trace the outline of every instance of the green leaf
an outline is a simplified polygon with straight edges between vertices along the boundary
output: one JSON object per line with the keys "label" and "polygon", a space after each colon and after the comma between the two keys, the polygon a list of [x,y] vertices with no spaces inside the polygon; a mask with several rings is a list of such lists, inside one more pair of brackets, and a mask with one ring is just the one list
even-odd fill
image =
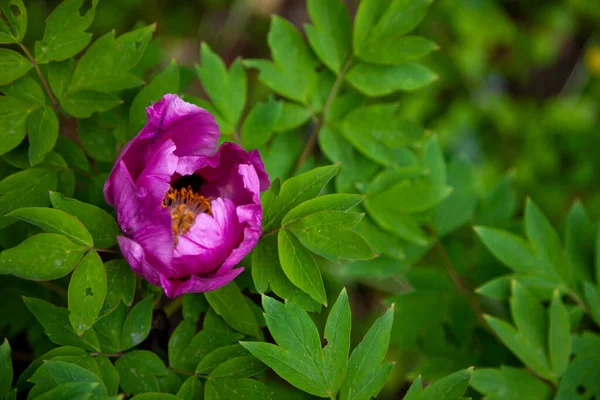
{"label": "green leaf", "polygon": [[121,339],[123,350],[129,349],[144,341],[148,335],[151,328],[153,304],[153,296],[148,296],[135,305],[128,314],[123,324]]}
{"label": "green leaf", "polygon": [[350,69],[346,76],[346,80],[364,94],[371,97],[385,96],[398,91],[411,91],[419,89],[437,80],[439,77],[428,68],[418,63],[408,62],[396,65],[381,65],[359,62]]}
{"label": "green leaf", "polygon": [[178,92],[180,83],[179,73],[179,69],[175,61],[172,61],[168,68],[167,68],[154,78],[150,84],[145,87],[137,94],[132,103],[129,112],[129,138],[131,138],[140,131],[146,121],[146,114],[145,109],[153,102],[159,101],[165,94]]}
{"label": "green leaf", "polygon": [[576,201],[571,207],[565,221],[565,249],[570,263],[573,269],[573,282],[576,283],[586,280],[592,280],[592,268],[590,268],[587,256],[594,253],[594,242],[596,235],[596,229],[595,225],[591,220],[585,207],[581,201]]}
{"label": "green leaf", "polygon": [[340,387],[346,373],[346,369],[350,347],[351,317],[351,313],[347,293],[344,287],[333,306],[326,322],[324,337],[327,343],[323,350],[323,363],[329,390],[332,394],[336,394]]}
{"label": "green leaf", "polygon": [[365,0],[359,5],[355,21],[353,46],[355,55],[365,60],[378,63],[388,63],[393,55],[383,54],[389,51],[396,53],[399,49],[399,45],[402,40],[402,36],[414,29],[424,17],[431,0]]}
{"label": "green leaf", "polygon": [[280,264],[276,239],[274,235],[260,240],[252,253],[252,274],[255,285],[257,289],[260,293],[264,293],[269,286],[274,293],[280,297],[296,303],[305,310],[315,312],[320,311],[320,304],[314,300],[306,293],[292,283],[284,273]]}
{"label": "green leaf", "polygon": [[541,376],[547,379],[551,379],[552,374],[549,369],[548,362],[544,354],[541,354],[537,351],[532,349],[533,344],[522,334],[518,332],[509,324],[499,319],[486,315],[485,319],[490,326],[504,344],[526,365],[534,370]]}
{"label": "green leaf", "polygon": [[526,371],[511,367],[501,366],[500,369],[483,368],[474,370],[470,383],[471,387],[485,395],[491,400],[512,400],[518,398],[524,398],[534,400],[545,400],[549,399],[552,392],[551,388],[543,382],[536,378]]}
{"label": "green leaf", "polygon": [[104,266],[106,273],[107,287],[105,303],[101,314],[107,314],[111,311],[116,308],[121,300],[128,306],[131,306],[134,297],[136,284],[136,275],[124,259],[117,259],[106,262]]}
{"label": "green leaf", "polygon": [[513,183],[515,174],[512,170],[504,176],[493,189],[486,193],[479,205],[476,215],[476,220],[478,224],[485,225],[497,225],[500,223],[504,223],[513,216],[516,211],[517,205],[517,201]]}
{"label": "green leaf", "polygon": [[10,274],[25,279],[40,281],[45,281],[57,279],[67,274],[73,270],[87,249],[86,246],[78,245],[61,235],[50,233],[42,233],[29,238],[17,246],[3,251],[0,255],[0,274]]}
{"label": "green leaf", "polygon": [[285,274],[290,280],[295,285],[310,295],[315,300],[322,304],[327,305],[327,299],[320,270],[313,257],[309,251],[290,233],[284,229],[281,229],[278,234],[278,244],[280,263]]}
{"label": "green leaf", "polygon": [[387,190],[367,198],[365,201],[374,204],[388,204],[388,208],[400,214],[411,214],[426,211],[436,206],[451,193],[452,189],[445,185],[435,185],[425,182],[418,182],[411,184],[408,180],[403,180]]}
{"label": "green leaf", "polygon": [[193,373],[195,369],[204,358],[207,355],[219,347],[230,345],[239,341],[244,335],[223,330],[218,330],[211,326],[205,317],[204,325],[204,329],[196,334],[191,340],[179,358],[176,365],[172,365],[176,369]]}
{"label": "green leaf", "polygon": [[[292,209],[305,201],[316,197],[333,177],[339,172],[339,165],[331,165],[317,168],[289,179],[282,184],[279,192],[271,202],[263,202],[264,212],[263,231],[267,232],[274,228],[279,226],[284,216]],[[272,193],[272,188],[264,194]]]}
{"label": "green leaf", "polygon": [[99,334],[99,340],[101,343],[102,350],[106,352],[120,352],[122,348],[121,341],[121,334],[124,321],[127,315],[128,306],[120,302],[117,307],[109,312],[108,314],[103,316],[95,323],[94,328]]}
{"label": "green leaf", "polygon": [[444,186],[447,182],[447,168],[442,149],[441,148],[436,135],[431,135],[423,146],[423,162],[428,171],[430,182],[435,186]]}
{"label": "green leaf", "polygon": [[434,222],[436,231],[439,236],[445,236],[470,221],[473,217],[477,201],[477,197],[475,189],[475,168],[467,159],[457,158],[450,163],[448,171],[448,185],[454,189],[448,197],[440,202],[434,212]]}
{"label": "green leaf", "polygon": [[182,380],[178,374],[171,370],[167,370],[167,376],[158,376],[157,378],[159,383],[160,391],[166,393],[173,394],[178,391],[182,384]]}
{"label": "green leaf", "polygon": [[102,92],[118,91],[139,86],[143,83],[138,77],[127,71],[134,67],[139,60],[151,38],[156,25],[150,25],[122,35],[116,39],[114,30],[97,39],[80,59],[75,69],[69,89],[72,92],[84,90],[92,90]]}
{"label": "green leaf", "polygon": [[323,370],[322,353],[318,331],[308,315],[296,304],[289,302],[283,304],[267,296],[263,296],[263,307],[268,328],[279,347],[271,344],[259,342],[240,342],[244,347],[254,356],[269,366],[279,375],[293,385],[306,392],[321,397],[328,397],[327,390],[327,384]]}
{"label": "green leaf", "polygon": [[335,259],[339,258],[356,260],[354,259],[372,259],[375,255],[367,242],[357,233],[349,229],[355,226],[362,218],[363,214],[340,211],[321,211],[304,217],[289,224],[286,228],[290,230],[299,239],[302,244],[310,250],[322,256]]}
{"label": "green leaf", "polygon": [[421,375],[419,375],[413,382],[410,387],[403,400],[421,400],[422,392],[423,392],[422,381]]}
{"label": "green leaf", "polygon": [[[58,153],[64,158],[70,167],[74,170],[86,172],[91,172],[91,165],[83,149],[73,141],[62,135],[59,135],[55,148]],[[68,197],[65,193],[64,195]]]}
{"label": "green leaf", "polygon": [[222,59],[214,52],[210,48],[207,44],[203,42],[200,49],[201,57],[201,65],[196,66],[196,71],[205,90],[218,111],[232,126],[236,126],[239,121],[245,105],[247,93],[247,83],[246,74],[240,59],[235,60],[228,71]]}
{"label": "green leaf", "polygon": [[204,388],[201,381],[197,377],[191,376],[185,381],[179,390],[176,395],[178,399],[189,400],[202,400],[204,395]]}
{"label": "green leaf", "polygon": [[560,238],[548,220],[530,198],[526,201],[525,220],[525,230],[534,250],[543,257],[547,264],[553,266],[553,272],[562,279],[565,284],[569,284],[571,278],[570,269],[570,265]]}
{"label": "green leaf", "polygon": [[280,101],[282,108],[278,119],[274,127],[274,132],[283,132],[292,130],[304,125],[311,118],[311,111],[306,107],[289,102]]}
{"label": "green leaf", "polygon": [[78,118],[87,118],[96,112],[103,112],[113,108],[123,103],[117,96],[110,94],[87,90],[73,93],[66,93],[60,100],[60,105],[71,115]]}
{"label": "green leaf", "polygon": [[274,267],[273,264],[275,263],[279,264],[279,261],[277,252],[277,248],[273,249],[266,244],[264,240],[260,240],[252,252],[251,257],[251,264],[252,266],[251,271],[254,284],[257,292],[263,294],[267,291],[271,277],[271,271]]}
{"label": "green leaf", "polygon": [[44,92],[36,80],[29,74],[22,77],[10,84],[0,88],[0,91],[7,96],[13,97],[22,101],[30,103],[42,105],[46,103],[46,98]]}
{"label": "green leaf", "polygon": [[167,376],[167,369],[162,361],[156,354],[149,351],[132,351],[123,355],[116,361],[115,366],[121,378],[120,385],[123,390],[128,394],[137,395],[143,393],[160,391],[160,388],[157,376]]}
{"label": "green leaf", "polygon": [[58,99],[62,99],[67,90],[72,78],[75,67],[75,60],[70,59],[60,62],[50,63],[47,67],[47,79],[53,93]]}
{"label": "green leaf", "polygon": [[51,233],[57,233],[65,236],[82,246],[93,247],[93,239],[82,223],[70,214],[60,210],[42,207],[23,207],[10,212],[7,216],[13,217],[38,226],[45,231]]}
{"label": "green leaf", "polygon": [[520,237],[509,232],[493,228],[483,227],[474,227],[476,232],[481,240],[491,253],[503,263],[514,271],[531,274],[540,272],[540,261],[529,244]]}
{"label": "green leaf", "polygon": [[339,73],[350,54],[351,48],[352,32],[350,16],[346,5],[339,0],[309,0],[307,4],[308,12],[314,25],[305,25],[304,27],[309,42],[312,48],[321,60],[335,73]]}
{"label": "green leaf", "polygon": [[8,84],[21,77],[27,73],[34,65],[29,60],[18,53],[12,50],[0,48],[0,86]]}
{"label": "green leaf", "polygon": [[282,114],[283,106],[282,102],[275,101],[272,96],[265,102],[256,103],[244,121],[241,130],[242,144],[247,149],[257,148],[268,142],[274,132],[275,127]]}
{"label": "green leaf", "polygon": [[[374,252],[387,258],[397,260],[406,260],[406,255],[404,248],[407,244],[400,239],[382,230],[367,216],[365,216],[354,229],[371,247]],[[376,262],[376,260],[370,260],[374,262],[369,262],[369,266]]]}
{"label": "green leaf", "polygon": [[69,320],[69,313],[67,309],[58,307],[39,299],[24,297],[23,302],[44,328],[46,334],[50,340],[59,345],[70,346],[74,346],[88,350],[96,351],[100,351],[98,340],[93,330],[86,331],[82,336],[78,336],[74,331]]}
{"label": "green leaf", "polygon": [[[71,356],[82,357],[87,356],[87,352],[79,348],[70,346],[64,346],[60,347],[54,348],[53,349],[45,353],[33,361],[18,378],[16,385],[18,388],[22,388],[27,387],[27,382],[37,369],[43,364],[45,360],[49,360],[55,357]],[[30,299],[24,298],[25,302]]]}
{"label": "green leaf", "polygon": [[4,227],[11,224],[16,221],[14,218],[4,216],[9,212],[20,207],[35,206],[44,206],[48,205],[48,190],[56,190],[57,179],[55,170],[42,168],[32,168],[16,173],[7,177],[0,182],[0,220],[0,227]]}
{"label": "green leaf", "polygon": [[418,59],[429,54],[434,51],[439,49],[438,45],[432,41],[422,37],[412,35],[385,41],[378,42],[376,46],[366,48],[361,51],[360,58],[368,62],[378,64],[399,64]]}
{"label": "green leaf", "polygon": [[271,334],[279,346],[293,353],[302,354],[315,360],[319,360],[321,349],[319,334],[314,324],[311,320],[307,313],[294,303],[288,302],[284,304],[270,297],[263,295],[262,300],[267,325]]}
{"label": "green leaf", "polygon": [[545,358],[544,351],[547,342],[546,337],[548,327],[547,314],[539,299],[516,280],[512,281],[512,296],[510,299],[510,307],[513,320],[517,329],[532,345],[531,350],[536,352],[540,358]]}
{"label": "green leaf", "polygon": [[254,376],[264,371],[267,367],[253,356],[243,356],[229,359],[214,369],[208,376],[212,378],[246,378]]}
{"label": "green leaf", "polygon": [[0,3],[0,44],[4,44],[17,43],[21,42],[25,34],[27,26],[27,12],[22,0],[7,0]]}
{"label": "green leaf", "polygon": [[295,207],[286,214],[282,221],[282,225],[286,225],[311,214],[317,213],[321,211],[345,211],[359,204],[363,200],[363,196],[355,194],[345,194],[340,193],[336,194],[333,194],[321,196],[306,201]]}
{"label": "green leaf", "polygon": [[49,391],[41,396],[36,397],[36,399],[43,400],[58,400],[62,399],[79,400],[85,400],[89,398],[100,384],[97,382],[71,382],[62,384]]}
{"label": "green leaf", "polygon": [[50,199],[54,208],[64,211],[74,216],[83,223],[91,235],[97,248],[109,248],[117,244],[117,236],[121,234],[116,222],[112,216],[105,211],[93,205],[81,202],[78,200],[66,197],[59,193],[51,192]]}
{"label": "green leaf", "polygon": [[595,248],[596,250],[594,255],[595,263],[595,278],[596,282],[600,283],[600,229],[599,229],[596,235],[595,240]]}
{"label": "green leaf", "polygon": [[195,373],[198,374],[205,374],[210,372],[217,367],[231,359],[238,358],[242,358],[248,355],[248,352],[239,344],[232,344],[234,345],[221,347],[207,354],[200,362],[196,368]]}
{"label": "green leaf", "polygon": [[112,130],[104,128],[108,123],[101,120],[100,116],[105,114],[95,114],[94,116],[79,121],[78,126],[78,135],[84,148],[86,153],[92,158],[98,161],[108,162],[112,163],[116,158],[117,143]]}
{"label": "green leaf", "polygon": [[184,320],[188,320],[195,323],[199,320],[200,314],[204,312],[208,309],[208,305],[207,301],[205,297],[202,293],[191,293],[183,295],[182,315]]}
{"label": "green leaf", "polygon": [[584,282],[584,291],[585,299],[589,307],[592,318],[596,323],[598,325],[600,325],[600,291],[595,285],[590,282]]}
{"label": "green leaf", "polygon": [[27,122],[28,116],[40,105],[24,101],[18,98],[9,96],[0,96],[0,155],[4,154],[18,146],[27,134]]}
{"label": "green leaf", "polygon": [[566,371],[571,357],[571,346],[570,321],[569,314],[563,303],[558,290],[556,290],[553,297],[550,309],[549,320],[548,345],[549,350],[550,366],[558,378]]}
{"label": "green leaf", "polygon": [[419,162],[416,159],[408,165],[397,168],[387,168],[377,174],[368,185],[365,184],[366,187],[360,188],[366,196],[373,196],[383,192],[401,181],[407,181],[412,182],[413,179],[421,178],[428,173],[426,170],[415,163]]}
{"label": "green leaf", "polygon": [[71,324],[76,332],[80,334],[89,329],[94,325],[104,302],[107,290],[107,278],[102,261],[95,251],[89,251],[83,258],[73,273],[69,284],[68,295],[68,300]]}
{"label": "green leaf", "polygon": [[110,395],[117,395],[119,389],[120,377],[116,369],[108,357],[104,356],[97,356],[95,360],[100,370],[102,378],[109,394]]}
{"label": "green leaf", "polygon": [[421,397],[424,400],[449,400],[460,399],[466,390],[469,384],[473,370],[473,368],[468,369],[456,372],[430,385],[425,388]]}
{"label": "green leaf", "polygon": [[243,398],[245,400],[270,400],[273,392],[262,383],[252,379],[244,378],[233,379],[223,378],[218,379],[211,379],[207,381],[204,395],[206,400],[235,399]]}
{"label": "green leaf", "polygon": [[388,203],[382,203],[376,200],[372,200],[367,197],[364,203],[365,208],[371,217],[380,227],[411,243],[422,247],[429,245],[429,239],[427,235],[412,216],[404,214],[400,214]]}
{"label": "green leaf", "polygon": [[205,293],[206,299],[216,313],[224,318],[227,323],[233,328],[242,333],[260,338],[262,338],[262,333],[258,325],[258,322],[248,304],[246,303],[245,298],[240,291],[235,282],[230,282],[229,284],[213,291]]}
{"label": "green leaf", "polygon": [[29,160],[31,165],[35,165],[44,160],[45,155],[53,149],[58,136],[58,119],[53,110],[48,107],[43,107],[34,111],[28,119],[28,127],[30,147],[29,148]]}
{"label": "green leaf", "polygon": [[85,48],[91,42],[92,34],[84,32],[91,24],[93,20],[96,6],[99,0],[92,0],[91,5],[83,15],[79,12],[84,4],[84,0],[66,0],[58,5],[48,17],[46,21],[44,35],[42,40],[35,43],[35,56],[36,62],[42,64],[51,61],[59,61],[67,59],[75,55]]}
{"label": "green leaf", "polygon": [[356,190],[356,184],[370,179],[379,170],[380,166],[363,155],[359,152],[345,139],[343,135],[329,125],[325,125],[322,129],[319,135],[319,146],[326,156],[332,162],[340,162],[340,171],[336,178],[335,187],[338,192],[346,192]]}
{"label": "green leaf", "polygon": [[341,387],[340,400],[363,399],[367,399],[371,397],[375,397],[387,379],[387,377],[391,371],[391,364],[381,365],[388,348],[394,316],[393,308],[389,308],[387,312],[374,323],[358,346],[353,351],[348,362],[346,375]]}
{"label": "green leaf", "polygon": [[598,379],[598,365],[600,365],[600,338],[596,333],[586,332],[575,338],[573,345],[574,352],[576,356],[570,363],[568,368],[560,381],[556,395],[553,399],[560,400],[567,400],[579,398],[593,398],[600,390],[600,383]]}
{"label": "green leaf", "polygon": [[11,356],[11,349],[7,339],[6,338],[1,346],[0,344],[0,395],[3,396],[8,393],[11,387],[13,376],[13,370]]}
{"label": "green leaf", "polygon": [[328,397],[327,388],[322,376],[316,371],[313,363],[304,356],[300,357],[282,348],[269,343],[259,342],[242,342],[241,344],[254,356],[266,364],[280,376],[294,386],[310,394],[321,397]]}
{"label": "green leaf", "polygon": [[91,398],[94,399],[103,399],[108,397],[107,390],[100,377],[99,377],[94,373],[80,366],[62,361],[50,360],[45,362],[44,366],[46,367],[48,375],[59,385],[71,382],[90,382],[98,384],[93,391]]}
{"label": "green leaf", "polygon": [[379,104],[359,108],[347,115],[342,124],[341,132],[344,136],[356,149],[369,158],[383,165],[399,165],[402,158],[398,151],[419,140],[425,135],[423,130],[398,115],[398,106],[394,104]]}
{"label": "green leaf", "polygon": [[184,354],[187,347],[196,333],[196,324],[192,322],[183,320],[175,329],[169,338],[168,347],[168,355],[169,365],[176,368]]}
{"label": "green leaf", "polygon": [[280,17],[273,15],[267,40],[275,63],[264,60],[245,60],[245,66],[259,69],[259,80],[276,92],[289,99],[297,101],[303,104],[308,104],[317,80],[317,74],[315,70],[318,63],[306,45],[301,35],[291,23]]}

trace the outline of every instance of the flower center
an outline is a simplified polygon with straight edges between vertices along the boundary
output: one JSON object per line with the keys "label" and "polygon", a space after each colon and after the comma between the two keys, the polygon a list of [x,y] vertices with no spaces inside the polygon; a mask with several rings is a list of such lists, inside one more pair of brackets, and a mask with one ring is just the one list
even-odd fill
{"label": "flower center", "polygon": [[212,216],[212,211],[210,202],[211,198],[207,198],[193,190],[191,185],[188,185],[187,188],[180,188],[176,189],[171,187],[165,196],[162,203],[163,208],[168,207],[172,220],[172,230],[174,238],[174,245],[176,246],[178,242],[178,237],[186,233],[190,230],[194,223],[196,216],[203,213],[207,213]]}

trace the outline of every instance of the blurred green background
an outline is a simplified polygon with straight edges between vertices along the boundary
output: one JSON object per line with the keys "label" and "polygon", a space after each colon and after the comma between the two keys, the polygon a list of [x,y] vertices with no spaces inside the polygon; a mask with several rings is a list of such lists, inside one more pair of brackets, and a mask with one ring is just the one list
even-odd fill
{"label": "blurred green background", "polygon": [[[436,0],[417,32],[437,42],[441,49],[429,57],[428,63],[440,76],[440,81],[424,90],[393,95],[400,101],[407,116],[438,134],[448,156],[463,154],[476,164],[480,189],[486,189],[508,170],[513,169],[519,196],[530,195],[556,221],[576,199],[581,199],[595,217],[600,213],[600,193],[596,189],[600,179],[600,133],[598,129],[600,89],[600,2],[585,0]],[[156,38],[139,67],[155,72],[174,58],[181,65],[190,87],[183,89],[188,93],[202,95],[198,80],[193,80],[193,65],[199,62],[199,43],[205,41],[229,62],[238,57],[269,57],[266,39],[271,14],[282,15],[300,27],[309,20],[304,0],[104,0],[99,3],[91,30],[98,35],[115,28],[119,34],[139,24],[157,23]],[[30,22],[43,18],[58,4],[58,0],[33,0],[27,2]],[[41,37],[43,25],[35,25],[28,28],[29,41]],[[253,75],[254,83],[250,101],[260,98],[264,92]],[[346,0],[353,13],[359,0]]]}
{"label": "blurred green background", "polygon": [[[415,33],[434,40],[441,47],[425,61],[439,76],[437,83],[415,92],[403,92],[381,100],[400,102],[404,115],[437,133],[448,159],[466,156],[476,167],[476,181],[479,193],[488,192],[511,170],[520,205],[524,196],[531,196],[556,225],[575,201],[582,200],[594,219],[600,216],[600,101],[600,0],[436,0]],[[269,58],[266,40],[271,14],[279,14],[300,27],[309,20],[304,0],[101,0],[91,30],[97,36],[113,29],[122,34],[136,26],[157,22],[156,36],[136,70],[147,71],[147,81],[174,58],[182,68],[182,92],[203,96],[202,89],[192,67],[199,62],[199,45],[204,40],[229,63],[239,56],[246,58]],[[353,312],[368,320],[380,314],[382,293],[367,286],[357,286],[354,294],[361,302],[353,304]],[[390,398],[401,392],[405,374],[416,361],[406,354],[392,353],[390,357],[400,361],[393,373],[396,377],[387,389]],[[472,269],[465,267],[475,284],[501,272],[487,259],[474,257],[464,265],[476,264]],[[26,2],[30,21],[41,21],[60,1],[32,0]],[[255,71],[248,71],[251,82],[250,103],[266,97],[268,91],[258,82]],[[28,27],[27,41],[31,43],[42,36],[43,24]],[[481,364],[496,365],[505,360],[487,352]],[[459,242],[459,236],[450,243],[450,253],[469,254],[452,245]],[[426,325],[427,316],[415,317],[409,323]],[[353,14],[359,0],[346,0]],[[465,368],[472,360],[465,356],[465,360],[455,361]],[[459,345],[469,347],[467,334]],[[450,350],[448,359],[457,358]],[[459,366],[452,364],[447,369],[454,370]],[[425,277],[437,279],[438,274]]]}

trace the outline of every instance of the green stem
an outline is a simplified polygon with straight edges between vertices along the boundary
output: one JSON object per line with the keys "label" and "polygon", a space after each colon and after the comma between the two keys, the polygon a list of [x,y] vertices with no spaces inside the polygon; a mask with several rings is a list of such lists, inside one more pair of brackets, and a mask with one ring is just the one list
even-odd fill
{"label": "green stem", "polygon": [[57,110],[59,109],[59,105],[50,88],[48,83],[44,77],[37,63],[34,58],[29,51],[26,46],[19,42],[19,45],[30,61],[34,67],[40,80],[42,83],[50,99],[54,109]]}
{"label": "green stem", "polygon": [[121,352],[110,353],[96,352],[91,352],[93,353],[89,353],[93,356],[97,356],[114,357],[120,357],[124,354]]}
{"label": "green stem", "polygon": [[347,61],[338,75],[329,93],[325,103],[320,117],[317,121],[312,133],[303,151],[296,164],[295,170],[298,171],[312,152],[316,144],[317,144],[318,136],[324,124],[325,117],[345,77],[345,75],[351,66],[353,60],[351,56]]}

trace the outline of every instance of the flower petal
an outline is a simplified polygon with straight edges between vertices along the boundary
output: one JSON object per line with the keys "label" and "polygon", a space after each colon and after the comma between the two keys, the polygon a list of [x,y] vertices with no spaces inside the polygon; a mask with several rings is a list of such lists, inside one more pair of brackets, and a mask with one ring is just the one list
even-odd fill
{"label": "flower petal", "polygon": [[188,280],[168,279],[162,276],[161,277],[161,285],[164,289],[166,295],[171,299],[186,293],[196,293],[207,292],[218,289],[235,279],[245,268],[241,267],[239,268],[225,270],[221,269],[210,275],[196,276],[191,276]]}
{"label": "flower petal", "polygon": [[226,259],[239,240],[241,230],[237,219],[235,206],[230,199],[216,199],[212,204],[213,217],[206,213],[198,215],[190,231],[179,237],[179,241],[175,249],[172,268],[176,272],[178,277],[206,274],[210,273],[217,269]]}
{"label": "flower petal", "polygon": [[136,242],[124,236],[120,236],[117,238],[122,253],[124,257],[136,274],[148,280],[152,285],[159,286],[161,281],[159,274],[146,260],[143,248]]}
{"label": "flower petal", "polygon": [[[219,129],[213,116],[204,109],[185,102],[176,95],[169,94],[164,96],[159,102],[147,108],[148,119],[145,126],[124,148],[115,163],[123,161],[134,181],[138,178],[155,157],[161,157],[160,147],[168,140],[172,140],[176,147],[173,153],[176,157],[191,156],[208,156],[214,154],[219,135]],[[113,173],[111,172],[104,189],[106,201],[109,205],[114,206],[113,192],[110,188],[113,183]]]}
{"label": "flower petal", "polygon": [[152,126],[160,140],[172,139],[177,147],[175,154],[180,157],[191,155],[210,155],[214,154],[220,133],[218,126],[213,116],[207,111],[197,106],[184,101],[174,94],[167,94],[157,103],[147,109],[148,120],[147,124]]}

